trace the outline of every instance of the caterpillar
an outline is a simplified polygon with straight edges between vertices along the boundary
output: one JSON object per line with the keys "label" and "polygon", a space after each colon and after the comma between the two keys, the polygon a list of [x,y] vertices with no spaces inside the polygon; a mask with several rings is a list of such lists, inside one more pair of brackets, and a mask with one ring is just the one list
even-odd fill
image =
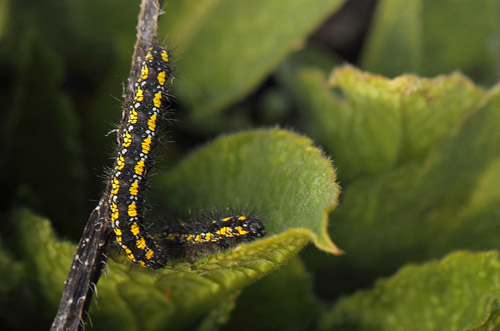
{"label": "caterpillar", "polygon": [[221,250],[233,247],[240,243],[250,241],[264,236],[266,232],[264,226],[259,218],[252,216],[237,215],[228,217],[218,217],[215,215],[205,215],[202,217],[198,217],[190,222],[184,222],[167,226],[162,232],[161,237],[162,244],[168,257],[176,259],[188,257],[193,259],[199,256],[207,255],[214,251]]}
{"label": "caterpillar", "polygon": [[163,267],[167,262],[165,251],[152,236],[147,233],[142,218],[144,199],[144,193],[147,182],[147,176],[152,164],[151,154],[157,142],[158,124],[161,117],[167,106],[167,80],[171,76],[170,57],[168,52],[160,46],[155,45],[148,48],[142,65],[140,74],[134,85],[133,99],[124,114],[118,136],[118,147],[115,161],[111,174],[111,187],[109,196],[110,220],[118,244],[126,253],[130,260],[145,267],[157,269]]}
{"label": "caterpillar", "polygon": [[111,187],[108,201],[110,209],[110,220],[118,245],[123,249],[130,260],[144,267],[156,269],[164,267],[170,258],[195,257],[235,246],[239,243],[256,239],[265,235],[265,228],[258,217],[238,215],[227,217],[217,217],[213,215],[208,220],[199,218],[193,221],[168,226],[158,233],[148,234],[143,223],[144,192],[147,182],[147,176],[153,164],[151,154],[157,142],[158,126],[162,113],[166,111],[168,100],[167,80],[171,76],[170,55],[165,49],[156,45],[148,48],[139,77],[134,85],[133,99],[124,114],[118,136],[118,147],[110,178]]}

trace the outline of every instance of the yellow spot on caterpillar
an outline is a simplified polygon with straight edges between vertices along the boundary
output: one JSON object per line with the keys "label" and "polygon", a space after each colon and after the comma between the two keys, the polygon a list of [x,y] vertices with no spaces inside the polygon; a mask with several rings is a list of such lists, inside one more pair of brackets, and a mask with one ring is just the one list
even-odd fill
{"label": "yellow spot on caterpillar", "polygon": [[113,178],[112,188],[111,191],[111,195],[113,196],[117,194],[119,190],[119,182],[117,178]]}
{"label": "yellow spot on caterpillar", "polygon": [[189,242],[192,242],[193,235],[191,234],[189,235],[188,236],[186,240]]}
{"label": "yellow spot on caterpillar", "polygon": [[142,176],[144,171],[144,161],[142,160],[140,160],[137,164],[134,169],[136,174]]}
{"label": "yellow spot on caterpillar", "polygon": [[147,137],[142,143],[142,152],[147,155],[148,153],[149,155],[151,144],[151,138]]}
{"label": "yellow spot on caterpillar", "polygon": [[130,228],[131,231],[134,236],[136,236],[140,233],[140,229],[138,225],[139,224],[133,223]]}
{"label": "yellow spot on caterpillar", "polygon": [[116,241],[119,243],[123,242],[122,241],[122,237],[117,235],[116,237]]}
{"label": "yellow spot on caterpillar", "polygon": [[124,246],[122,246],[125,251],[127,255],[132,255],[133,257],[132,252],[128,247]]}
{"label": "yellow spot on caterpillar", "polygon": [[111,221],[114,225],[114,221],[115,221],[119,218],[119,214],[118,207],[115,203],[112,203],[111,206],[111,212],[112,212],[111,217]]}
{"label": "yellow spot on caterpillar", "polygon": [[161,106],[161,102],[162,94],[159,92],[157,92],[154,97],[153,100],[154,106],[158,108]]}
{"label": "yellow spot on caterpillar", "polygon": [[144,80],[147,79],[149,72],[149,70],[147,66],[143,66],[141,70],[141,75],[142,75],[140,79],[140,80]]}
{"label": "yellow spot on caterpillar", "polygon": [[148,52],[145,58],[145,60],[152,60],[153,58],[152,54],[149,52],[154,48],[150,47],[148,50]]}
{"label": "yellow spot on caterpillar", "polygon": [[150,130],[154,132],[156,127],[156,123],[157,115],[153,115],[149,118],[148,122],[148,126],[149,130]]}
{"label": "yellow spot on caterpillar", "polygon": [[125,161],[123,155],[120,155],[117,161],[117,170],[121,170],[123,169],[125,165]]}
{"label": "yellow spot on caterpillar", "polygon": [[163,72],[158,73],[157,78],[159,84],[163,86],[165,84],[166,76],[166,72],[162,71]]}
{"label": "yellow spot on caterpillar", "polygon": [[179,237],[179,241],[180,239],[181,241],[185,239],[187,237],[185,236],[187,235],[183,234]]}
{"label": "yellow spot on caterpillar", "polygon": [[137,122],[137,113],[135,109],[133,108],[130,113],[128,122],[131,124],[136,124]]}
{"label": "yellow spot on caterpillar", "polygon": [[208,241],[210,241],[213,237],[214,239],[214,235],[211,233],[206,233],[205,236],[205,240]]}
{"label": "yellow spot on caterpillar", "polygon": [[136,217],[137,215],[137,210],[136,206],[137,207],[135,203],[131,203],[128,207],[128,215],[131,217]]}
{"label": "yellow spot on caterpillar", "polygon": [[139,263],[142,267],[146,267],[146,265],[144,261],[139,261]]}
{"label": "yellow spot on caterpillar", "polygon": [[248,234],[250,232],[245,230],[240,226],[237,226],[236,229],[238,233],[238,234],[243,236]]}
{"label": "yellow spot on caterpillar", "polygon": [[121,229],[117,228],[115,228],[114,231],[115,235],[118,236],[122,236],[122,232]]}
{"label": "yellow spot on caterpillar", "polygon": [[175,233],[170,233],[167,235],[167,239],[171,240],[175,238]]}
{"label": "yellow spot on caterpillar", "polygon": [[143,101],[143,90],[139,87],[138,86],[135,98],[135,100],[139,102]]}
{"label": "yellow spot on caterpillar", "polygon": [[146,248],[146,242],[144,238],[143,237],[139,239],[136,242],[136,247],[142,250]]}
{"label": "yellow spot on caterpillar", "polygon": [[169,57],[167,52],[166,51],[162,51],[161,54],[162,60],[166,62],[169,62]]}
{"label": "yellow spot on caterpillar", "polygon": [[150,260],[154,255],[154,251],[151,249],[149,249],[146,254],[146,256],[145,254],[146,259]]}
{"label": "yellow spot on caterpillar", "polygon": [[226,222],[231,220],[233,218],[231,217],[227,217],[223,219],[222,218],[222,222]]}
{"label": "yellow spot on caterpillar", "polygon": [[242,221],[244,221],[248,218],[245,216],[241,216],[237,218],[239,219],[237,220]]}
{"label": "yellow spot on caterpillar", "polygon": [[203,242],[203,241],[200,234],[199,234],[195,236],[194,241],[197,242]]}
{"label": "yellow spot on caterpillar", "polygon": [[232,237],[231,236],[231,228],[229,227],[223,227],[218,230],[217,231],[216,233],[222,236]]}
{"label": "yellow spot on caterpillar", "polygon": [[137,196],[138,193],[139,185],[138,181],[134,181],[130,187],[129,191],[131,195],[136,196]]}
{"label": "yellow spot on caterpillar", "polygon": [[126,130],[123,140],[123,146],[125,147],[129,147],[132,141],[132,139],[131,134],[127,131]]}

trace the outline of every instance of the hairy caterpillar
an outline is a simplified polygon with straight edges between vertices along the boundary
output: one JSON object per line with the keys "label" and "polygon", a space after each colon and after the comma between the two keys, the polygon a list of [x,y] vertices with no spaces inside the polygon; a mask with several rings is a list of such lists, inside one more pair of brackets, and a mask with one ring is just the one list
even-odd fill
{"label": "hairy caterpillar", "polygon": [[167,100],[167,81],[171,74],[169,54],[166,50],[159,46],[148,47],[139,77],[135,83],[133,99],[126,111],[119,131],[117,155],[111,175],[111,190],[109,195],[110,217],[112,227],[118,244],[126,253],[130,260],[145,267],[154,268],[161,268],[166,264],[167,259],[164,249],[160,247],[154,238],[146,232],[142,218],[144,199],[144,191],[146,186],[148,173],[152,165],[151,153],[157,142],[158,123],[162,114],[166,110]]}
{"label": "hairy caterpillar", "polygon": [[265,236],[265,228],[258,217],[238,215],[227,217],[218,217],[213,215],[209,216],[199,217],[191,221],[167,226],[162,233],[162,246],[165,247],[166,253],[169,258],[180,258],[187,257],[194,258],[202,255],[206,255],[215,251],[233,247],[242,242],[247,242]]}
{"label": "hairy caterpillar", "polygon": [[171,72],[169,53],[160,46],[148,47],[138,80],[134,83],[134,93],[132,102],[127,108],[119,131],[117,156],[111,174],[111,190],[109,195],[110,217],[112,227],[118,244],[125,252],[130,260],[145,267],[157,269],[164,267],[170,258],[195,257],[215,251],[232,247],[242,242],[250,241],[265,235],[265,230],[261,221],[256,217],[239,215],[227,217],[209,216],[195,219],[191,222],[180,223],[169,226],[159,233],[147,233],[143,221],[144,192],[147,182],[147,177],[152,165],[151,154],[157,142],[158,124],[162,114],[166,109],[168,88],[166,84]]}

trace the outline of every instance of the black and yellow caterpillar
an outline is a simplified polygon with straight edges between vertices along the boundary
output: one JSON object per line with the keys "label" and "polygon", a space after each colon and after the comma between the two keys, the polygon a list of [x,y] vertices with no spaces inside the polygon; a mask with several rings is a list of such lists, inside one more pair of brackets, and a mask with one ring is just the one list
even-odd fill
{"label": "black and yellow caterpillar", "polygon": [[229,248],[241,242],[253,240],[266,234],[264,227],[259,218],[241,215],[228,217],[221,217],[171,225],[159,233],[152,234],[147,232],[143,220],[144,193],[147,183],[147,176],[153,164],[152,153],[158,139],[158,129],[161,117],[167,111],[168,99],[168,81],[172,73],[169,53],[160,46],[154,45],[147,49],[139,77],[135,83],[132,100],[125,110],[118,136],[118,148],[115,161],[110,178],[110,192],[108,201],[110,210],[110,221],[118,244],[125,252],[130,260],[145,267],[157,269],[163,267],[170,258],[202,255],[217,249]]}
{"label": "black and yellow caterpillar", "polygon": [[198,217],[190,221],[171,225],[165,228],[162,234],[162,244],[166,249],[168,256],[172,258],[183,258],[187,257],[194,258],[208,254],[218,250],[221,250],[233,247],[240,243],[254,240],[265,235],[265,229],[261,221],[258,217],[251,216],[235,215],[236,216],[224,217],[208,216]]}
{"label": "black and yellow caterpillar", "polygon": [[110,217],[111,223],[117,242],[126,253],[129,259],[146,267],[155,268],[161,268],[166,264],[167,260],[165,252],[151,236],[147,234],[142,219],[143,215],[144,193],[147,182],[147,176],[152,166],[152,160],[151,153],[157,142],[158,123],[162,114],[166,109],[167,101],[167,81],[171,74],[169,53],[164,49],[158,46],[152,46],[147,50],[146,55],[141,67],[141,72],[134,86],[134,95],[130,105],[128,105],[119,131],[117,155],[111,174],[111,190],[109,195]]}

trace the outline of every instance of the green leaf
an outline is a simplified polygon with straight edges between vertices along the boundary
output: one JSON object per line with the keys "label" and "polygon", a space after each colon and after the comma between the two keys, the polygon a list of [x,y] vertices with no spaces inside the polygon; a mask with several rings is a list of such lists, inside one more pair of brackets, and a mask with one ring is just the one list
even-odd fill
{"label": "green leaf", "polygon": [[322,157],[321,151],[314,147],[311,140],[297,135],[285,130],[275,129],[264,129],[245,132],[220,138],[191,156],[176,168],[158,181],[158,185],[162,185],[164,190],[169,193],[158,203],[175,212],[184,212],[188,209],[210,211],[213,207],[222,210],[228,207],[242,207],[262,213],[269,221],[264,223],[270,236],[294,228],[300,228],[308,233],[318,248],[331,253],[339,252],[326,233],[325,214],[335,207],[339,190],[335,182],[335,176],[329,160]]}
{"label": "green leaf", "polygon": [[[254,282],[284,263],[307,243],[308,237],[299,231],[292,231],[287,234],[241,246],[230,252],[216,254],[194,263],[178,262],[160,271],[153,273],[136,268],[130,270],[130,265],[124,264],[109,263],[111,272],[109,278],[101,280],[99,287],[99,302],[100,310],[91,311],[94,323],[105,329],[117,325],[126,329],[158,329],[167,326],[177,328],[184,327],[213,310],[233,300],[232,295],[238,290]],[[109,307],[106,311],[101,310],[103,306]]]}
{"label": "green leaf", "polygon": [[498,77],[498,59],[500,50],[495,41],[499,38],[500,24],[498,13],[500,9],[500,3],[496,0],[468,0],[459,2],[452,0],[441,1],[425,0],[418,0],[403,2],[395,0],[385,0],[379,2],[373,23],[363,55],[361,67],[366,70],[389,76],[394,76],[409,72],[429,76],[459,70],[479,81],[486,83],[493,83]]}
{"label": "green leaf", "polygon": [[220,119],[214,115],[249,92],[253,88],[282,60],[284,56],[299,45],[316,27],[342,4],[342,0],[302,0],[293,2],[280,0],[249,0],[239,1],[223,0],[215,1],[194,1],[173,3],[166,6],[165,25],[159,35],[175,36],[173,43],[180,43],[180,55],[181,59],[178,63],[178,72],[183,73],[176,82],[178,86],[176,91],[183,103],[193,109],[193,118],[197,123],[216,125]]}
{"label": "green leaf", "polygon": [[410,75],[401,76],[391,80],[383,77],[362,72],[350,66],[344,66],[335,70],[327,81],[324,73],[316,69],[303,69],[299,66],[296,72],[293,88],[305,114],[310,131],[321,141],[334,158],[343,180],[348,180],[363,175],[381,173],[409,161],[421,159],[438,143],[451,134],[466,115],[474,111],[478,103],[485,94],[483,90],[475,86],[466,78],[458,74],[442,76],[429,80]]}
{"label": "green leaf", "polygon": [[363,54],[361,67],[365,70],[389,76],[395,76],[408,72],[417,73],[421,72],[423,63],[424,51],[424,39],[422,26],[423,22],[422,12],[423,0],[417,0],[409,1],[404,4],[397,1],[387,0],[383,0],[379,2],[368,37]]}
{"label": "green leaf", "polygon": [[470,196],[454,226],[446,236],[439,242],[438,251],[445,251],[451,247],[462,247],[465,242],[468,248],[481,250],[486,248],[499,247],[498,233],[500,233],[500,184],[500,158],[497,157],[491,160],[490,164],[480,176],[475,184],[471,189]]}
{"label": "green leaf", "polygon": [[405,267],[389,279],[378,281],[373,290],[363,291],[342,300],[321,321],[321,330],[465,330],[493,330],[500,327],[499,313],[500,291],[500,264],[498,252],[479,253],[457,252],[437,262],[433,262],[420,266],[413,265]]}
{"label": "green leaf", "polygon": [[237,291],[220,305],[210,312],[205,317],[200,323],[198,327],[198,331],[207,331],[218,330],[225,324],[226,324],[230,316],[231,311],[234,309],[236,299],[237,299],[241,292],[242,291]]}
{"label": "green leaf", "polygon": [[257,330],[263,327],[263,322],[267,330],[312,330],[325,306],[314,296],[311,275],[308,274],[299,258],[294,258],[288,264],[264,279],[246,288],[238,300],[230,322],[224,326],[222,330]]}
{"label": "green leaf", "polygon": [[8,7],[9,3],[8,0],[0,0],[0,38],[4,37],[6,33],[6,28],[8,20],[8,14],[9,12]]}
{"label": "green leaf", "polygon": [[[98,309],[91,309],[93,325],[101,329],[119,328],[124,330],[176,328],[185,327],[212,311],[204,326],[208,328],[224,315],[222,310],[229,309],[239,291],[284,264],[311,240],[321,249],[333,253],[339,252],[326,232],[327,214],[335,205],[338,191],[330,161],[324,158],[308,139],[283,130],[271,129],[243,133],[221,138],[199,150],[158,182],[165,183],[166,201],[180,210],[227,206],[237,202],[252,208],[261,215],[268,231],[266,237],[249,244],[243,244],[232,250],[215,254],[192,263],[177,261],[161,270],[152,272],[126,263],[108,262],[108,276],[101,279],[98,285]],[[13,222],[17,229],[16,242],[23,258],[34,278],[48,314],[54,313],[74,251],[74,246],[55,239],[48,222],[23,211],[15,215]]]}
{"label": "green leaf", "polygon": [[346,265],[342,269],[346,276],[352,274],[387,274],[408,261],[421,260],[441,255],[452,250],[462,248],[488,249],[499,248],[496,229],[500,228],[498,209],[500,193],[497,185],[484,183],[492,179],[496,180],[500,153],[500,132],[497,125],[500,120],[500,88],[495,88],[487,96],[460,126],[455,135],[444,141],[431,151],[425,160],[402,166],[390,172],[356,181],[346,188],[342,205],[332,213],[333,224],[331,229],[342,246],[349,254],[335,261],[330,270],[340,270],[337,262]]}
{"label": "green leaf", "polygon": [[36,286],[27,286],[30,282],[30,273],[26,270],[30,270],[24,264],[17,260],[4,249],[5,245],[0,242],[0,279],[2,280],[0,284],[0,305],[3,309],[0,309],[0,323],[4,329],[13,330],[18,330],[27,329],[25,323],[25,317],[30,316],[31,328],[39,327],[43,325],[43,319],[39,315],[40,310],[36,298],[33,294],[36,290]]}
{"label": "green leaf", "polygon": [[468,327],[464,330],[469,331],[490,331],[498,329],[500,325],[500,297],[492,295],[492,300],[491,298],[490,303],[487,308],[486,314],[483,320],[479,324]]}
{"label": "green leaf", "polygon": [[379,76],[364,73],[351,67],[343,67],[335,71],[329,81],[320,70],[298,67],[296,76],[297,96],[304,111],[310,111],[309,124],[334,159],[344,184],[342,203],[331,215],[332,222],[331,231],[347,254],[321,267],[321,289],[336,292],[327,280],[332,274],[341,279],[351,279],[350,288],[368,284],[378,275],[388,275],[408,261],[419,261],[438,256],[458,248],[490,249],[499,247],[495,234],[500,227],[499,209],[498,162],[500,156],[498,130],[499,87],[486,92],[459,75],[441,76],[431,80],[407,75],[390,80]]}

